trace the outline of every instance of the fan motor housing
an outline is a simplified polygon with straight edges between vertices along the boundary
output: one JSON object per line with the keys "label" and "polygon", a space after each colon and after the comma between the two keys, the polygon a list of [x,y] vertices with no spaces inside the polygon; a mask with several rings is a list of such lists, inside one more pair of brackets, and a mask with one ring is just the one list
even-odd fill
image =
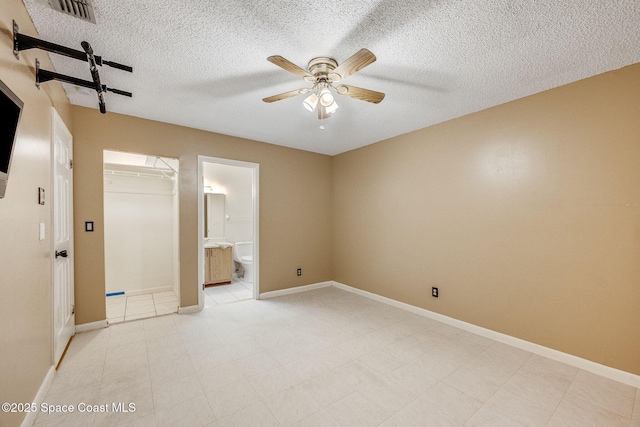
{"label": "fan motor housing", "polygon": [[311,60],[308,65],[308,69],[311,74],[317,79],[315,80],[322,79],[329,80],[329,73],[335,69],[338,65],[336,60],[332,58],[328,57],[316,57]]}

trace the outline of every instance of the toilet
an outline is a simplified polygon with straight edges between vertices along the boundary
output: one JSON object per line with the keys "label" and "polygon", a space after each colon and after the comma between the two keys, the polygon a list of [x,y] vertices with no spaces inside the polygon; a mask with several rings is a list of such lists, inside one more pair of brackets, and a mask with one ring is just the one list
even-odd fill
{"label": "toilet", "polygon": [[233,253],[235,261],[241,264],[244,274],[240,279],[241,280],[248,283],[253,283],[253,242],[237,242],[233,247]]}

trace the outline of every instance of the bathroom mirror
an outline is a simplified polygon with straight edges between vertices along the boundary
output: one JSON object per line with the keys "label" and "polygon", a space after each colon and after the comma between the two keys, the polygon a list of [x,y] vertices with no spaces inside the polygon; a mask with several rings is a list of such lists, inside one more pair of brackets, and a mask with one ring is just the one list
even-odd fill
{"label": "bathroom mirror", "polygon": [[224,226],[225,218],[225,194],[207,193],[205,195],[205,238],[224,238],[225,234]]}

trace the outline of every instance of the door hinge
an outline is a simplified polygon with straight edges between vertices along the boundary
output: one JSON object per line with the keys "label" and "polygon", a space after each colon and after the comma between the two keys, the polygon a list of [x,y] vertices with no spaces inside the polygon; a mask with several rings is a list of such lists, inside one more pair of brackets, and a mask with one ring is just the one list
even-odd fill
{"label": "door hinge", "polygon": [[69,161],[69,168],[72,169],[73,169],[73,161],[71,158]]}
{"label": "door hinge", "polygon": [[71,313],[72,315],[75,314],[75,307],[73,304],[71,307]]}

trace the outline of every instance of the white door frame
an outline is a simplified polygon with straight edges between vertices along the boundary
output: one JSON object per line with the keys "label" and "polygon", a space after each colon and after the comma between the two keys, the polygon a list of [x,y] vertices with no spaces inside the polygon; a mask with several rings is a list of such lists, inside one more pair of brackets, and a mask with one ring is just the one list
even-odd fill
{"label": "white door frame", "polygon": [[255,163],[221,158],[198,155],[198,162],[198,255],[198,306],[201,310],[204,306],[204,291],[203,287],[204,281],[204,176],[204,163],[213,163],[250,168],[252,172],[253,243],[253,266],[254,270],[253,291],[253,299],[259,299],[259,194],[259,164]]}
{"label": "white door frame", "polygon": [[[52,137],[51,148],[51,172],[50,208],[51,224],[50,236],[51,258],[51,284],[52,288],[51,299],[52,359],[53,365],[57,366],[71,337],[75,335],[74,284],[74,244],[73,221],[73,172],[72,168],[73,150],[73,140],[70,132],[56,110],[52,107],[51,133]],[[55,187],[56,173],[56,138],[66,139],[69,150],[66,154],[65,161],[69,161],[69,169],[71,185],[68,189],[68,200],[60,200],[56,195]],[[57,262],[68,262],[67,283],[69,294],[63,301],[63,306],[59,306],[60,301],[56,300],[60,290],[60,284],[57,275]],[[68,203],[66,207],[68,216],[65,230],[55,230],[60,219],[57,214],[56,203],[64,202]],[[59,260],[55,253],[59,250],[67,250],[67,256]],[[59,244],[58,237],[62,233],[69,239],[63,244]],[[65,322],[59,326],[60,321]]]}
{"label": "white door frame", "polygon": [[[175,205],[173,208],[173,221],[174,230],[172,238],[172,247],[174,254],[173,259],[174,269],[172,280],[172,289],[174,290],[179,302],[180,298],[180,273],[179,250],[180,237],[179,222],[179,205],[180,201],[179,182],[180,171],[179,158],[154,154],[114,149],[103,149],[103,158],[102,165],[104,168],[105,162],[105,153],[120,153],[127,155],[145,156],[148,158],[155,158],[157,162],[159,160],[173,170],[172,166],[167,164],[167,161],[178,161],[178,166],[174,171],[176,179],[174,183],[175,189]],[[149,289],[128,291],[127,289],[121,289],[127,291],[127,295],[131,296],[149,292]],[[108,254],[105,248],[105,255],[104,264],[106,273],[107,267],[107,260]],[[105,241],[108,232],[107,225],[104,224]],[[103,186],[103,202],[107,191],[106,186]],[[128,165],[126,159],[124,162],[117,161],[114,163]],[[160,291],[160,288],[154,288],[152,292]],[[103,215],[106,207],[106,201],[103,206]],[[105,291],[107,286],[105,282]]]}

